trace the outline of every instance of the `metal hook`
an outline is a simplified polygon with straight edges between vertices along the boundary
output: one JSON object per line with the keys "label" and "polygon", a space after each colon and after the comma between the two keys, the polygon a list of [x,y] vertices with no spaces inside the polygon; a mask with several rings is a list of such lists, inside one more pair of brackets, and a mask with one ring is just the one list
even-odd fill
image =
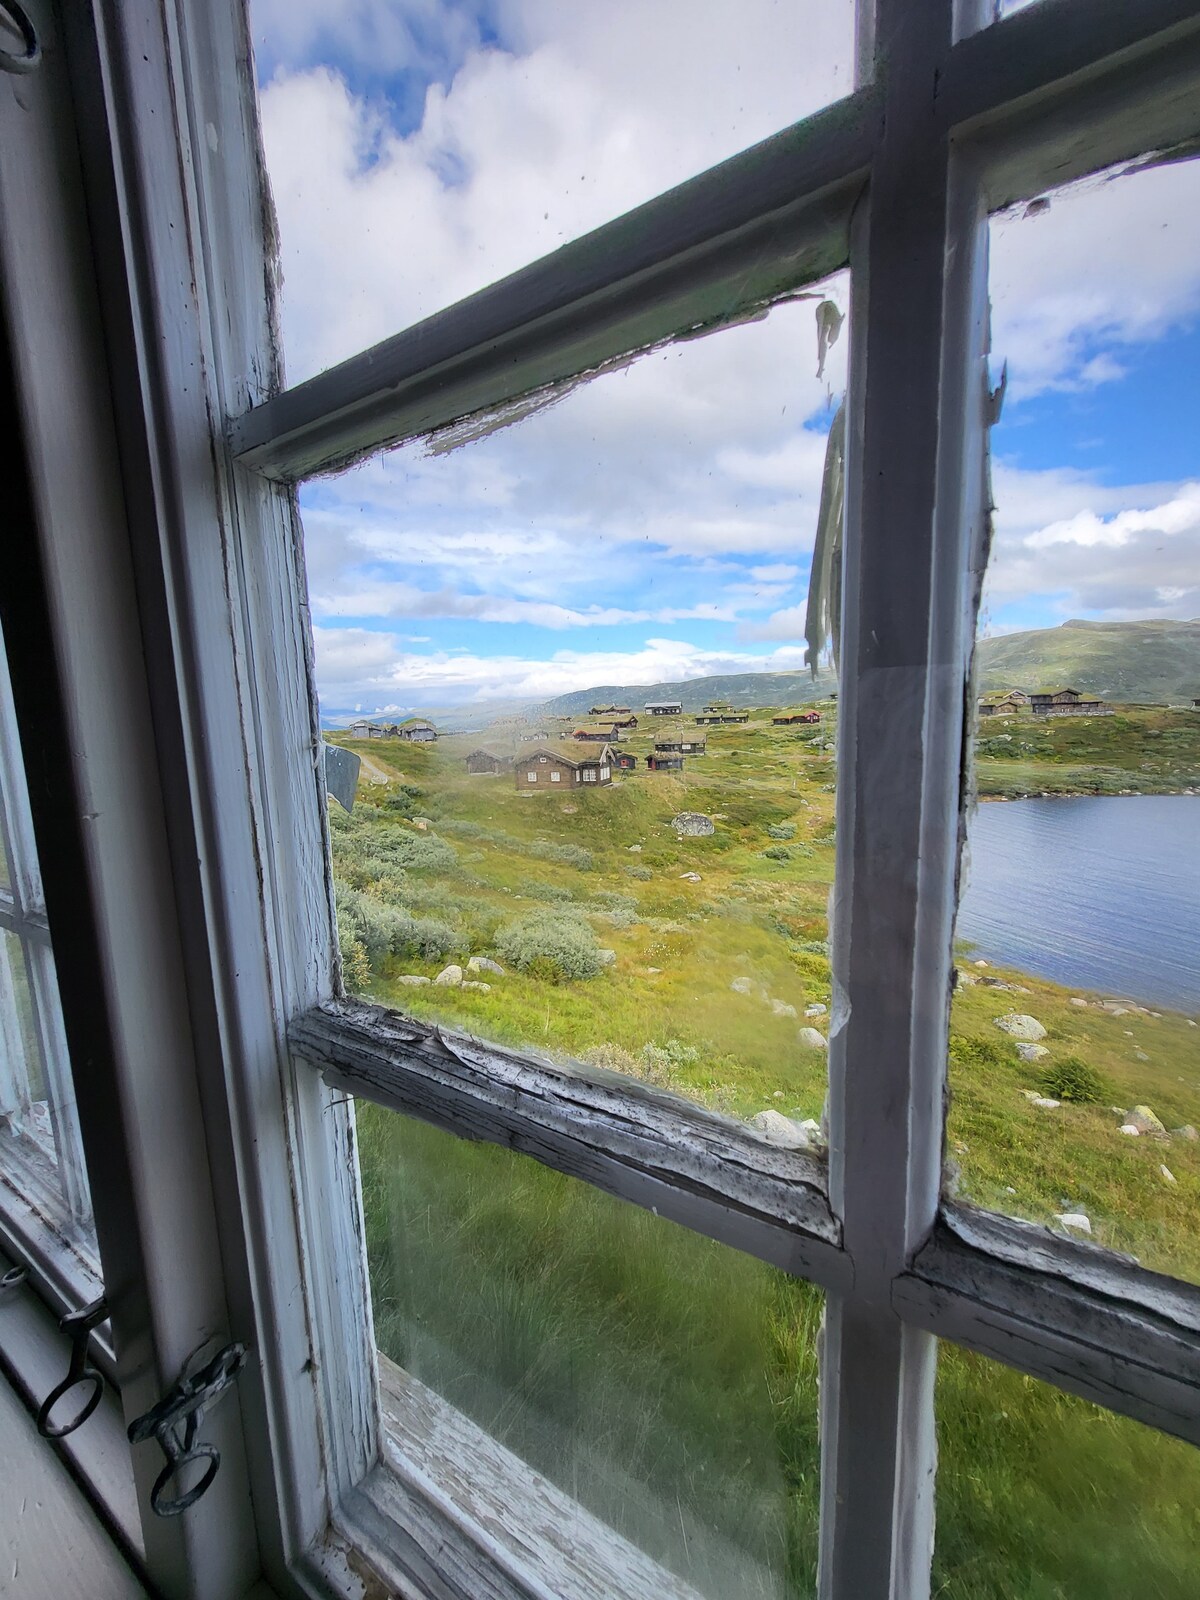
{"label": "metal hook", "polygon": [[9,1268],[0,1279],[0,1294],[6,1293],[16,1289],[25,1282],[28,1277],[28,1266],[21,1264]]}
{"label": "metal hook", "polygon": [[25,54],[17,55],[5,49],[0,49],[0,69],[19,74],[31,72],[39,65],[41,58],[41,47],[35,27],[23,7],[15,0],[0,0],[0,18],[6,17],[22,36],[25,44]]}
{"label": "metal hook", "polygon": [[[37,1430],[43,1437],[56,1439],[66,1437],[87,1421],[98,1405],[104,1390],[104,1377],[89,1361],[90,1335],[93,1329],[108,1318],[107,1302],[103,1296],[90,1305],[61,1319],[60,1327],[71,1339],[71,1353],[67,1376],[44,1400],[37,1417]],[[55,1405],[72,1387],[85,1382],[91,1384],[91,1393],[71,1420],[60,1426],[51,1425],[49,1419]]]}
{"label": "metal hook", "polygon": [[[129,1426],[128,1437],[132,1443],[140,1443],[152,1437],[158,1441],[167,1461],[151,1489],[150,1504],[156,1515],[166,1517],[178,1515],[190,1508],[207,1492],[220,1467],[220,1455],[217,1447],[196,1440],[204,1412],[233,1382],[247,1357],[244,1344],[230,1343],[194,1375],[183,1377],[163,1399]],[[195,1461],[208,1461],[203,1476],[191,1489],[171,1500],[163,1495],[173,1476]]]}

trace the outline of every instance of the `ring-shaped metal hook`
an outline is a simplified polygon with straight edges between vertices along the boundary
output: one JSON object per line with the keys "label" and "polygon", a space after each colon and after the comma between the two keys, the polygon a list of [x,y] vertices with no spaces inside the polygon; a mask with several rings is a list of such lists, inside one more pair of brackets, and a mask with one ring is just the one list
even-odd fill
{"label": "ring-shaped metal hook", "polygon": [[[104,1390],[104,1379],[98,1370],[89,1366],[77,1375],[69,1374],[45,1399],[38,1413],[37,1426],[39,1434],[45,1438],[54,1439],[66,1437],[88,1420],[101,1400]],[[70,1390],[83,1383],[90,1383],[92,1387],[90,1395],[73,1417],[67,1422],[57,1425],[50,1425],[49,1418],[55,1406]]]}
{"label": "ring-shaped metal hook", "polygon": [[[150,1497],[151,1509],[160,1517],[176,1516],[187,1510],[205,1494],[219,1470],[220,1454],[215,1446],[198,1442],[187,1453],[167,1462],[153,1485]],[[200,1460],[208,1460],[208,1466],[199,1481],[189,1490],[173,1499],[164,1499],[164,1491],[174,1476],[190,1464]]]}
{"label": "ring-shaped metal hook", "polygon": [[24,1263],[10,1268],[0,1278],[0,1293],[14,1290],[26,1281],[28,1277],[28,1268]]}
{"label": "ring-shaped metal hook", "polygon": [[7,18],[22,36],[25,44],[25,53],[20,56],[0,47],[0,70],[21,74],[33,71],[40,63],[42,51],[36,30],[32,21],[18,0],[0,0],[0,16]]}

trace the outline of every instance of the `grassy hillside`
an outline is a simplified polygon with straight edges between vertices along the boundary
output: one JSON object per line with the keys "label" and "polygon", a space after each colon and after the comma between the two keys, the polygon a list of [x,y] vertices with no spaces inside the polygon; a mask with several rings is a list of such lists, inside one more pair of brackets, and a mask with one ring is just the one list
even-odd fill
{"label": "grassy hillside", "polygon": [[[825,1051],[802,1042],[801,1027],[827,1032],[826,904],[834,866],[834,704],[825,701],[820,726],[775,728],[761,709],[744,725],[708,730],[708,752],[677,774],[638,772],[602,789],[521,795],[511,774],[468,776],[464,758],[478,739],[452,735],[432,746],[356,745],[375,765],[352,816],[331,810],[340,933],[349,985],[412,1014],[503,1042],[560,1052],[665,1086],[742,1120],[764,1110],[820,1119],[826,1088]],[[382,1348],[617,1528],[709,1592],[767,1598],[812,1592],[818,1483],[815,1290],[503,1149],[480,1149],[369,1106],[360,1111],[361,1161],[377,1337]],[[1200,1279],[1200,1143],[1183,1130],[1200,1122],[1200,1032],[1191,1020],[976,964],[964,950],[951,1021],[948,1180],[961,1197],[1054,1227],[1060,1214],[1086,1212],[1095,1242],[1134,1253],[1149,1267]],[[937,1592],[951,1600],[1125,1600],[1134,1593],[1184,1600],[1194,1593],[1200,1453],[948,1346],[940,1359]],[[1040,775],[1160,759],[1200,719],[1140,712],[1004,729],[1035,746],[1018,757]],[[414,983],[474,954],[500,961],[482,989]],[[1026,1061],[997,1020],[1017,1010],[1044,1026],[1046,1057]],[[1166,1127],[1162,1137],[1121,1135],[1122,1118],[1148,1104]],[[714,818],[713,836],[679,838],[670,821],[683,808]],[[1014,758],[981,753],[981,774]],[[631,743],[647,751],[660,723]]]}
{"label": "grassy hillside", "polygon": [[977,791],[981,797],[1014,798],[1027,795],[1134,794],[1169,793],[1200,789],[1200,711],[1125,706],[1111,716],[1035,718],[1029,713],[987,719],[978,725],[975,750]]}
{"label": "grassy hillside", "polygon": [[980,693],[1018,687],[1028,689],[1059,685],[1075,687],[1091,695],[1121,703],[1186,704],[1200,694],[1200,621],[1154,621],[1119,622],[1068,621],[1058,628],[1016,633],[981,641],[978,647],[977,676]]}

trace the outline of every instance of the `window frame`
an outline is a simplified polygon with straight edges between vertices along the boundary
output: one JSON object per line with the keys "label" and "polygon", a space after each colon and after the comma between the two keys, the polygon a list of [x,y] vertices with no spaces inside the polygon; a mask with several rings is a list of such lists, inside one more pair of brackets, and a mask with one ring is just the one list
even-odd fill
{"label": "window frame", "polygon": [[[1194,1],[1047,0],[987,28],[984,0],[883,0],[859,5],[859,87],[837,104],[422,324],[290,390],[277,367],[272,239],[241,0],[98,0],[69,12],[46,72],[65,73],[83,140],[46,112],[45,187],[56,139],[80,153],[68,234],[89,218],[88,272],[59,263],[73,319],[51,369],[78,382],[65,419],[85,447],[73,487],[47,481],[54,434],[38,422],[50,396],[27,360],[43,618],[60,663],[53,694],[71,749],[72,804],[56,816],[35,804],[35,830],[83,874],[94,946],[112,963],[102,985],[82,961],[60,963],[71,1054],[102,1064],[79,1106],[106,1279],[131,1286],[114,1318],[127,1421],[175,1379],[201,1328],[245,1336],[256,1357],[214,1422],[227,1464],[197,1512],[170,1529],[143,1518],[149,1567],[165,1591],[220,1596],[245,1588],[261,1568],[281,1593],[353,1593],[368,1557],[402,1593],[535,1593],[429,1497],[390,1512],[349,1091],[472,1134],[504,1108],[507,1143],[536,1142],[538,1158],[825,1285],[828,1297],[822,1388],[822,1597],[927,1595],[933,1518],[935,1337],[945,1337],[1200,1444],[1200,1291],[1035,1229],[941,1202],[941,1167],[951,944],[966,791],[963,780],[974,619],[986,550],[986,213],[1200,132],[1200,13]],[[621,1150],[591,1078],[332,997],[332,900],[295,481],[592,374],[666,341],[726,326],[849,262],[853,290],[828,1170],[634,1084],[673,1158]],[[96,550],[71,569],[56,546],[67,487],[101,492]],[[50,760],[33,729],[34,686],[14,667],[27,765]],[[122,894],[112,867],[132,860],[155,904],[149,919]],[[50,920],[73,900],[59,865],[46,873]],[[133,1000],[149,1005],[154,1038],[135,1036]],[[105,800],[98,841],[85,822],[97,785]],[[141,1507],[155,1464],[134,1452]],[[51,261],[53,230],[17,254]],[[155,1133],[121,1105],[155,1107]]]}

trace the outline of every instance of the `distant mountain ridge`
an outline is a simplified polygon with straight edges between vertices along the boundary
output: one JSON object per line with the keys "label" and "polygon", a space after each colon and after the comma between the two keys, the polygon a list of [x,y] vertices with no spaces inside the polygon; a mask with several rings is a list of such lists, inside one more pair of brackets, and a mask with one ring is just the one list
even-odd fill
{"label": "distant mountain ridge", "polygon": [[[1087,694],[1123,703],[1179,703],[1200,695],[1200,619],[1185,621],[1098,622],[1071,620],[1055,628],[1028,631],[981,640],[977,653],[977,687],[980,694],[1008,688],[1076,687]],[[836,692],[837,680],[833,673],[822,672],[815,682],[807,670],[777,673],[748,673],[636,685],[600,684],[550,699],[531,709],[534,715],[585,717],[593,704],[627,704],[637,713],[648,700],[680,700],[685,712],[695,712],[711,701],[724,701],[739,707],[798,705]]]}
{"label": "distant mountain ridge", "polygon": [[837,681],[833,672],[821,672],[815,682],[808,669],[794,672],[719,675],[683,681],[633,685],[604,684],[558,696],[537,707],[538,712],[550,716],[585,717],[593,704],[627,704],[636,714],[647,701],[679,700],[685,712],[696,712],[709,702],[722,701],[736,707],[790,705],[822,698],[836,691]]}

